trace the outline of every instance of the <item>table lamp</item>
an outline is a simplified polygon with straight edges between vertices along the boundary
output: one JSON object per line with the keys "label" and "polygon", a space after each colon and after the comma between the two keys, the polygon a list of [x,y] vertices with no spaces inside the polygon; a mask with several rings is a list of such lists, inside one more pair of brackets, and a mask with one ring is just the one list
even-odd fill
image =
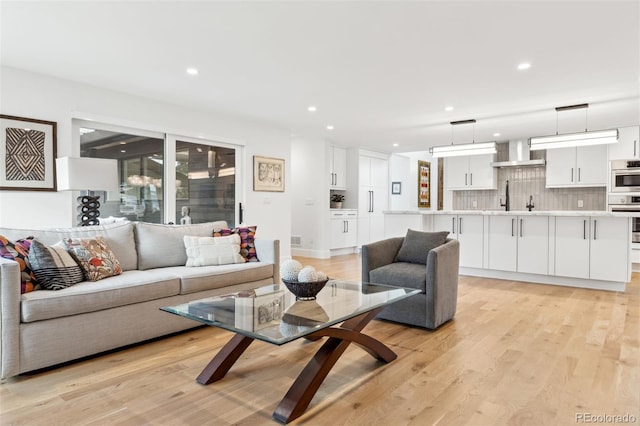
{"label": "table lamp", "polygon": [[91,191],[112,191],[119,190],[118,168],[117,160],[85,157],[62,157],[56,159],[57,177],[57,187],[59,191],[87,191],[87,195],[81,195],[77,198],[78,226],[99,225],[100,207],[99,196],[92,195]]}

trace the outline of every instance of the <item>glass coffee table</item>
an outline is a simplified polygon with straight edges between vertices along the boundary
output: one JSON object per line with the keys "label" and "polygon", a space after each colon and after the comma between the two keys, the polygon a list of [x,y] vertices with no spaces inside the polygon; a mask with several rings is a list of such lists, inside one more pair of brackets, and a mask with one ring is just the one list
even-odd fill
{"label": "glass coffee table", "polygon": [[164,311],[236,333],[213,358],[196,379],[198,383],[206,385],[222,379],[251,343],[257,339],[277,346],[302,338],[317,340],[323,337],[328,338],[297,378],[274,412],[273,418],[283,423],[290,422],[303,414],[323,381],[337,361],[351,343],[355,343],[374,357],[387,363],[392,361],[398,356],[383,343],[361,332],[376,315],[388,305],[421,292],[416,289],[337,280],[330,280],[314,300],[297,301],[295,297],[284,285],[274,284],[240,292],[202,299],[179,305],[160,308]]}

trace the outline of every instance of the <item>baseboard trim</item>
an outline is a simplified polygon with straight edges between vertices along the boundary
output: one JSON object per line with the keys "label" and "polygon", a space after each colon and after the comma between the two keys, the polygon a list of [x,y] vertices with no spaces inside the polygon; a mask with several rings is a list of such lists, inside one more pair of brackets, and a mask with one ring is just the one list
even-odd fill
{"label": "baseboard trim", "polygon": [[329,250],[318,250],[298,248],[291,247],[291,252],[292,256],[297,256],[313,258],[324,259],[328,259],[332,256]]}

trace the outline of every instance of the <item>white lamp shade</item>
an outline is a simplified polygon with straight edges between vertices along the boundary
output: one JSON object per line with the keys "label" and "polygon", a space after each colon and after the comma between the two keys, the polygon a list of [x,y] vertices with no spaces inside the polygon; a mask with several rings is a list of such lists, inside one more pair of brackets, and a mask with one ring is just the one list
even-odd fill
{"label": "white lamp shade", "polygon": [[490,154],[496,153],[496,146],[495,142],[483,142],[481,143],[462,144],[456,145],[450,145],[431,147],[429,150],[431,154],[434,158],[445,157]]}
{"label": "white lamp shade", "polygon": [[60,191],[71,190],[93,190],[114,191],[119,189],[119,183],[117,165],[117,160],[85,157],[62,157],[56,159],[57,187]]}
{"label": "white lamp shade", "polygon": [[605,130],[586,132],[535,137],[530,138],[530,149],[535,150],[572,147],[616,143],[618,140],[618,129]]}

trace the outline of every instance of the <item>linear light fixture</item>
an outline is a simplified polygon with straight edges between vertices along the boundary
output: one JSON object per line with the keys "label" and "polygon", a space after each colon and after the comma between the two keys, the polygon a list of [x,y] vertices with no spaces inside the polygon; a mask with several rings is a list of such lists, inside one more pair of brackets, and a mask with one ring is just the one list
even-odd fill
{"label": "linear light fixture", "polygon": [[[496,142],[487,142],[475,143],[475,141],[471,143],[454,145],[452,141],[452,145],[430,147],[429,150],[430,154],[435,158],[443,157],[464,156],[487,154],[492,154],[496,153]],[[470,120],[454,121],[449,123],[453,126],[464,124],[475,124],[476,120],[471,118]]]}
{"label": "linear light fixture", "polygon": [[617,143],[618,139],[618,129],[591,131],[587,131],[586,126],[586,110],[589,106],[588,103],[568,106],[556,107],[556,113],[568,110],[581,109],[585,109],[585,131],[575,133],[559,134],[546,136],[532,137],[529,140],[530,150],[550,149],[583,146]]}

